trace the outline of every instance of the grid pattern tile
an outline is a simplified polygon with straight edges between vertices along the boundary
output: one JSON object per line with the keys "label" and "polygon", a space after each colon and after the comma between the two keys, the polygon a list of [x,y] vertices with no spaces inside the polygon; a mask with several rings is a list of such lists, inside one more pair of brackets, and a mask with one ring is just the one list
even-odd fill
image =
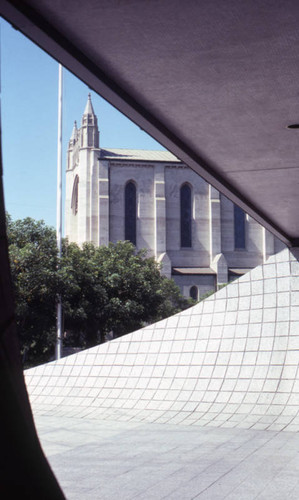
{"label": "grid pattern tile", "polygon": [[299,431],[299,376],[298,372],[299,346],[299,250],[285,250],[197,305],[172,317],[105,344],[29,370],[25,372],[27,386],[34,412],[40,414],[122,420],[132,420],[189,425],[295,431]]}

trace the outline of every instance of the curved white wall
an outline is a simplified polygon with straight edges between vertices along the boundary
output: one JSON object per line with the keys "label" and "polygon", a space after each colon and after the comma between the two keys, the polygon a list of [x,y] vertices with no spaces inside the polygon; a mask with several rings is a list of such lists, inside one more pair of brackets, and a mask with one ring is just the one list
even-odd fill
{"label": "curved white wall", "polygon": [[136,419],[157,422],[180,423],[188,425],[206,425],[294,431],[299,430],[299,264],[297,260],[299,253],[284,250],[260,266],[189,310],[111,342],[54,362],[25,371],[27,387],[35,413],[124,420]]}

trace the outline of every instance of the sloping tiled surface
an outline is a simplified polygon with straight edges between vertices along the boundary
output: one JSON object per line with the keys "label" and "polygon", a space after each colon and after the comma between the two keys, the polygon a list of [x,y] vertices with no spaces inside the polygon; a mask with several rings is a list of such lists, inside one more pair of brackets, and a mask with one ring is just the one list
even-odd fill
{"label": "sloping tiled surface", "polygon": [[101,346],[26,371],[25,376],[30,397],[35,415],[55,415],[120,420],[133,420],[166,423],[259,429],[299,431],[299,264],[297,260],[299,253],[285,250],[260,266],[189,310]]}

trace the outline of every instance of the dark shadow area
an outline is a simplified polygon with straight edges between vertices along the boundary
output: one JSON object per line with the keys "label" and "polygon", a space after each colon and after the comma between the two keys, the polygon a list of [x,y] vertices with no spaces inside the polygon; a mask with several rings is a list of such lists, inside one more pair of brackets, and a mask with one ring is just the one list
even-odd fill
{"label": "dark shadow area", "polygon": [[15,329],[14,311],[6,232],[4,203],[2,179],[2,156],[0,156],[1,165],[0,188],[0,430],[0,498],[4,500],[16,498],[20,499],[57,500],[65,498],[56,480],[42,451],[36,431],[24,380],[18,342]]}

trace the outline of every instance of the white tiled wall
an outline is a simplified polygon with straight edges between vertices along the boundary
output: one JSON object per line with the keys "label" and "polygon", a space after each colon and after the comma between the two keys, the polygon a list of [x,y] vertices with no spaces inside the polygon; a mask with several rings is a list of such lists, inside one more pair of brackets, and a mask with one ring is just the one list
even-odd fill
{"label": "white tiled wall", "polygon": [[177,315],[111,342],[48,364],[28,370],[24,373],[33,408],[36,413],[123,420],[135,419],[156,422],[181,423],[187,425],[201,425],[295,431],[299,431],[299,274],[298,251],[283,250],[268,261],[199,304]]}

